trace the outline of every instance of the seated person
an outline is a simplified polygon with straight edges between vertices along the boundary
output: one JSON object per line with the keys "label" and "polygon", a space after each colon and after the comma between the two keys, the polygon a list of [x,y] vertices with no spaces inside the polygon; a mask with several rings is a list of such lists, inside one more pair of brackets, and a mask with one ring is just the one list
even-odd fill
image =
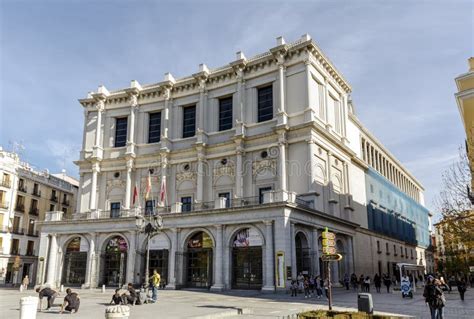
{"label": "seated person", "polygon": [[133,287],[132,283],[128,283],[128,285],[127,292],[122,295],[122,298],[123,302],[125,305],[130,304],[133,306],[134,305],[136,300],[137,300],[137,293]]}
{"label": "seated person", "polygon": [[60,313],[62,313],[64,309],[65,310],[71,312],[69,313],[73,313],[73,309],[75,313],[77,313],[80,305],[80,299],[77,293],[72,292],[72,291],[69,287],[66,291],[67,295],[65,296],[64,301],[61,307]]}
{"label": "seated person", "polygon": [[38,310],[41,311],[42,309],[42,302],[43,297],[46,297],[47,299],[47,306],[46,310],[49,310],[54,303],[55,298],[60,295],[57,292],[50,288],[47,287],[42,289],[37,287],[36,292],[40,294],[39,295],[40,302],[39,305],[40,309]]}
{"label": "seated person", "polygon": [[123,303],[122,296],[120,294],[120,289],[116,289],[115,292],[115,293],[112,297],[112,299],[110,303],[110,304],[114,303],[115,305],[119,305]]}

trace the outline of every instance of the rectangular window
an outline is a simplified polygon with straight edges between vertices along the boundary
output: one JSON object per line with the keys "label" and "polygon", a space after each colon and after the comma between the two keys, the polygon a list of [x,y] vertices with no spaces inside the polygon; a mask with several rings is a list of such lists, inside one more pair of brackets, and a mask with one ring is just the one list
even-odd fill
{"label": "rectangular window", "polygon": [[149,128],[148,143],[155,143],[160,142],[161,132],[161,112],[156,112],[158,113],[150,113],[149,116]]}
{"label": "rectangular window", "polygon": [[268,191],[271,191],[272,189],[272,187],[262,187],[264,188],[259,188],[259,203],[262,204],[263,204],[264,200],[264,193]]}
{"label": "rectangular window", "polygon": [[27,251],[26,255],[31,256],[35,255],[34,254],[34,241],[28,241],[27,246]]}
{"label": "rectangular window", "polygon": [[223,197],[226,198],[226,206],[224,207],[228,208],[232,205],[229,204],[231,204],[230,201],[231,201],[230,197],[230,193],[229,192],[225,192],[223,193],[219,193],[218,196],[219,198]]}
{"label": "rectangular window", "polygon": [[126,145],[127,134],[127,130],[128,118],[124,117],[125,118],[116,118],[115,139],[115,147],[122,147]]}
{"label": "rectangular window", "polygon": [[21,220],[19,216],[14,216],[13,225],[12,229],[13,233],[19,233],[20,231],[20,224]]}
{"label": "rectangular window", "polygon": [[62,213],[63,211],[64,215],[67,215],[67,208],[63,207],[65,208],[62,208]]}
{"label": "rectangular window", "polygon": [[232,124],[233,120],[232,114],[233,110],[232,97],[227,97],[229,98],[225,98],[219,99],[219,131],[227,130],[232,128]]}
{"label": "rectangular window", "polygon": [[114,202],[110,204],[110,217],[112,218],[116,218],[120,217],[120,212],[121,206],[120,202]]}
{"label": "rectangular window", "polygon": [[271,84],[270,86],[264,87],[258,89],[258,122],[262,122],[264,121],[271,120],[273,117],[273,92]]}
{"label": "rectangular window", "polygon": [[396,245],[393,245],[394,256],[398,256],[397,255]]}
{"label": "rectangular window", "polygon": [[183,138],[191,137],[195,135],[196,123],[196,106],[194,105],[192,106],[184,107],[183,110]]}
{"label": "rectangular window", "polygon": [[53,201],[57,202],[56,190],[52,190],[51,197],[51,201]]}
{"label": "rectangular window", "polygon": [[18,255],[19,253],[19,239],[12,239],[11,246],[10,254],[13,255]]}
{"label": "rectangular window", "polygon": [[404,257],[403,253],[403,249],[401,245],[400,248],[400,253],[401,257]]}
{"label": "rectangular window", "polygon": [[390,244],[386,243],[386,254],[389,255],[390,255],[389,249],[389,245]]}
{"label": "rectangular window", "polygon": [[50,211],[55,211],[55,205],[54,204],[50,204],[49,212]]}
{"label": "rectangular window", "polygon": [[154,214],[155,200],[147,200],[145,203],[145,215],[152,215]]}
{"label": "rectangular window", "polygon": [[405,247],[405,257],[408,259],[407,247],[406,249]]}
{"label": "rectangular window", "polygon": [[381,253],[380,245],[380,241],[377,241],[377,252],[380,253]]}
{"label": "rectangular window", "polygon": [[182,212],[190,212],[192,208],[192,197],[188,196],[184,197],[181,197],[182,208]]}

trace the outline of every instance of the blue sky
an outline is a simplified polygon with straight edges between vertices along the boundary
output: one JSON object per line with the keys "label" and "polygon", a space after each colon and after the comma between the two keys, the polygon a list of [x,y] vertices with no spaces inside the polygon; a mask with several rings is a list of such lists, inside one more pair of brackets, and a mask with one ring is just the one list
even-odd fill
{"label": "blue sky", "polygon": [[234,59],[236,51],[242,50],[248,57],[262,52],[275,45],[275,38],[282,34],[289,43],[308,32],[351,84],[358,117],[425,186],[427,206],[431,207],[433,196],[438,192],[443,169],[456,159],[458,147],[464,143],[464,135],[454,96],[456,76],[467,71],[467,58],[474,55],[473,1],[240,1],[179,1],[169,2],[147,1],[0,1],[0,145],[10,149],[9,141],[19,141],[24,145],[23,157],[38,167],[59,171],[64,167],[73,177],[78,173],[72,161],[78,158],[82,141],[83,111],[77,100],[102,84],[111,90],[129,86],[132,78],[143,84],[159,82],[167,71],[177,77],[186,76],[197,71],[199,63],[205,63],[211,68],[226,64]]}

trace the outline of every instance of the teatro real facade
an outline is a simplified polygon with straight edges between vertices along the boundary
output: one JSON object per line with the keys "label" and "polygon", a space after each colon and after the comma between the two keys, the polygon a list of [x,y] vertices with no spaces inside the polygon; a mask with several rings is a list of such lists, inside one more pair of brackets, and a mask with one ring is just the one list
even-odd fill
{"label": "teatro real facade", "polygon": [[[167,72],[162,82],[144,86],[133,80],[129,88],[110,92],[103,86],[80,101],[84,111],[83,145],[79,160],[80,182],[77,210],[70,220],[58,212],[50,212],[42,226],[38,282],[54,285],[79,285],[83,287],[118,286],[128,282],[142,283],[145,275],[146,235],[136,230],[136,215],[156,211],[162,216],[164,227],[150,242],[150,268],[159,270],[168,289],[194,287],[214,290],[251,289],[270,291],[286,289],[288,279],[300,273],[324,274],[321,259],[321,231],[326,227],[336,233],[337,249],[344,259],[332,265],[334,282],[338,281],[346,273],[374,273],[377,263],[370,251],[374,240],[383,240],[406,249],[423,249],[412,243],[378,233],[368,225],[368,205],[374,205],[367,193],[366,176],[375,163],[368,142],[382,155],[386,150],[358,123],[350,97],[351,87],[310,38],[306,35],[289,45],[280,36],[275,47],[249,60],[240,52],[228,65],[212,70],[202,63],[195,74],[178,80]],[[387,169],[389,162],[413,184],[412,188],[400,191],[422,205],[422,186],[387,152]],[[166,187],[166,202],[164,206],[157,204],[163,179]],[[150,176],[153,194],[145,201],[144,194]],[[134,187],[140,193],[134,204]]]}

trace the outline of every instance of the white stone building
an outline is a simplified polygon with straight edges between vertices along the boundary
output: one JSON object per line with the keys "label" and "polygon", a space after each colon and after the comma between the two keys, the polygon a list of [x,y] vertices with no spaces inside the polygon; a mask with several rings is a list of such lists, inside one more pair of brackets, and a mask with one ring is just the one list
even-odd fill
{"label": "white stone building", "polygon": [[39,245],[39,227],[38,222],[44,219],[46,211],[59,210],[68,215],[72,214],[76,199],[78,186],[78,182],[64,174],[49,174],[47,170],[41,171],[36,170],[27,163],[21,161],[17,153],[5,151],[0,146],[0,280],[0,285],[18,285],[25,276],[29,276],[31,284],[35,284]]}
{"label": "white stone building", "polygon": [[[377,271],[373,245],[378,237],[403,248],[418,249],[417,244],[377,234],[368,227],[366,176],[371,166],[376,166],[373,157],[364,155],[368,140],[378,155],[386,154],[385,163],[391,163],[392,185],[412,201],[422,202],[422,186],[362,126],[355,116],[350,97],[351,87],[307,34],[289,45],[279,36],[275,48],[248,60],[241,51],[229,65],[211,70],[201,63],[197,74],[176,80],[167,72],[162,82],[144,86],[135,81],[126,89],[110,92],[103,86],[80,101],[85,114],[82,152],[79,159],[80,183],[78,209],[71,219],[51,211],[42,227],[40,255],[48,265],[38,275],[38,280],[52,285],[71,284],[67,279],[72,273],[82,277],[84,287],[115,286],[129,282],[140,283],[144,280],[146,238],[135,226],[136,212],[142,214],[157,206],[162,180],[166,181],[167,206],[156,208],[163,218],[164,228],[150,242],[151,267],[160,271],[168,288],[201,287],[216,290],[237,288],[270,291],[286,289],[288,279],[300,273],[324,274],[321,259],[321,231],[326,227],[337,234],[337,249],[343,256],[342,261],[332,264],[334,281],[338,282],[346,272],[373,273]],[[152,200],[144,201],[144,195],[149,174],[152,182]],[[135,186],[139,192],[138,202],[133,204]],[[65,269],[75,259],[76,266]]]}

